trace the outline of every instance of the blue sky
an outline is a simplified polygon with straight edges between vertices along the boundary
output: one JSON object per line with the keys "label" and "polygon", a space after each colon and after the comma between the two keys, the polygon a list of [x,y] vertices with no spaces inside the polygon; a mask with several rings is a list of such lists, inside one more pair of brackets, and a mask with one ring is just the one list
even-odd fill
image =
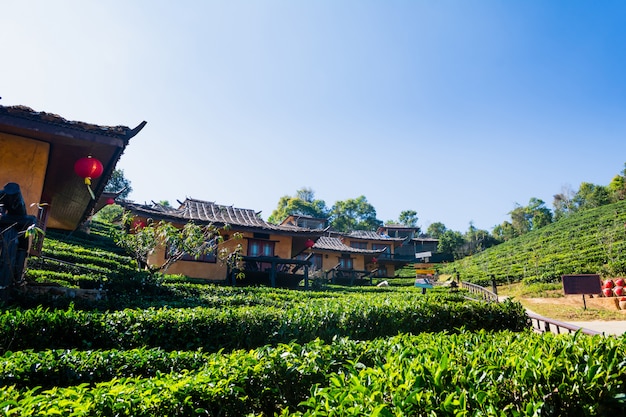
{"label": "blue sky", "polygon": [[526,205],[531,197],[542,198],[551,209],[553,195],[568,186],[576,190],[582,181],[605,185],[625,167],[626,150],[626,3],[619,1],[447,1],[443,0],[387,1],[47,1],[3,2],[0,6],[0,105],[21,105],[92,124],[135,126],[145,119],[149,124],[131,141],[119,164],[132,184],[134,201],[201,199],[258,210],[267,219],[282,196],[307,186],[330,207],[337,201],[365,195],[382,221],[395,220],[402,210],[416,210],[421,227],[440,221],[452,230],[466,231],[470,223],[487,231],[508,218],[516,204]]}

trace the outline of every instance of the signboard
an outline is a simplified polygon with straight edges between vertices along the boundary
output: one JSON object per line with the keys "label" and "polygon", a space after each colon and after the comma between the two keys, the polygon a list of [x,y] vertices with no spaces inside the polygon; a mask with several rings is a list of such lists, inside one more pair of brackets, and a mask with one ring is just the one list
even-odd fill
{"label": "signboard", "polygon": [[595,274],[581,274],[577,275],[562,275],[562,282],[564,294],[599,294],[602,292],[601,285],[601,281],[599,275]]}
{"label": "signboard", "polygon": [[563,289],[565,294],[582,294],[584,308],[586,311],[586,305],[585,294],[599,294],[602,292],[601,285],[601,281],[599,275],[595,274],[581,274],[577,275],[562,275],[562,281]]}
{"label": "signboard", "polygon": [[427,288],[433,288],[433,284],[427,279],[425,279],[419,278],[415,280],[415,285],[416,287]]}
{"label": "signboard", "polygon": [[428,252],[420,252],[415,254],[415,258],[417,259],[428,258],[432,257],[432,253],[430,251]]}
{"label": "signboard", "polygon": [[434,275],[436,271],[433,269],[416,269],[416,275]]}

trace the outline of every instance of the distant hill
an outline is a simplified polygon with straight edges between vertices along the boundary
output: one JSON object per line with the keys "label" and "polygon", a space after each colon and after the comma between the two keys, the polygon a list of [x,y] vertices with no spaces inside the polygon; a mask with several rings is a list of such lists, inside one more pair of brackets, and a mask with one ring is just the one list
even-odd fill
{"label": "distant hill", "polygon": [[599,273],[602,277],[626,276],[626,201],[619,202],[583,211],[542,228],[488,249],[480,253],[446,265],[441,272],[452,274],[459,273],[462,280],[482,284],[490,284],[492,276],[500,284],[521,281],[526,283],[545,282],[558,282],[563,274]]}

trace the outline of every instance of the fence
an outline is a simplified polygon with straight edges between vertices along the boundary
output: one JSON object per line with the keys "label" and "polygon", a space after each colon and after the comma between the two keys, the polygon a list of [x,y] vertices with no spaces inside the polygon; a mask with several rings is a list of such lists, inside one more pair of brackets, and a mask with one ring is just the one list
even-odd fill
{"label": "fence", "polygon": [[[584,328],[567,323],[537,315],[533,313],[527,313],[531,321],[531,324],[534,331],[540,333],[550,332],[558,334],[565,333],[574,333],[578,331],[587,335],[603,335],[603,333],[593,330]],[[462,288],[468,290],[473,296],[477,296],[477,298],[471,297],[473,299],[478,299],[479,301],[494,302],[499,302],[498,296],[496,293],[478,285],[467,282],[462,282],[461,284]]]}

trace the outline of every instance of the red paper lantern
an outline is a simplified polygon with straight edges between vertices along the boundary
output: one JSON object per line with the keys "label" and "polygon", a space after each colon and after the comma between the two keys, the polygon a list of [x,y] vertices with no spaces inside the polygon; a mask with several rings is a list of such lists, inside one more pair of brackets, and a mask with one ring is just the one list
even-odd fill
{"label": "red paper lantern", "polygon": [[376,264],[378,261],[376,257],[373,257],[372,259],[372,263]]}
{"label": "red paper lantern", "polygon": [[85,179],[85,184],[90,185],[91,183],[91,179],[97,178],[101,176],[103,172],[103,165],[98,159],[94,158],[90,154],[90,156],[82,158],[76,161],[74,168],[76,174]]}
{"label": "red paper lantern", "polygon": [[93,192],[90,187],[92,179],[97,178],[101,176],[103,172],[103,166],[101,162],[97,159],[90,156],[77,160],[74,166],[74,169],[77,175],[85,179],[83,180],[87,186],[92,199],[95,199],[95,196]]}
{"label": "red paper lantern", "polygon": [[115,204],[115,200],[112,198],[108,198],[106,202],[107,205],[111,205]]}
{"label": "red paper lantern", "polygon": [[305,241],[305,246],[309,249],[313,247],[315,244],[315,242],[311,239],[307,239],[306,243]]}

